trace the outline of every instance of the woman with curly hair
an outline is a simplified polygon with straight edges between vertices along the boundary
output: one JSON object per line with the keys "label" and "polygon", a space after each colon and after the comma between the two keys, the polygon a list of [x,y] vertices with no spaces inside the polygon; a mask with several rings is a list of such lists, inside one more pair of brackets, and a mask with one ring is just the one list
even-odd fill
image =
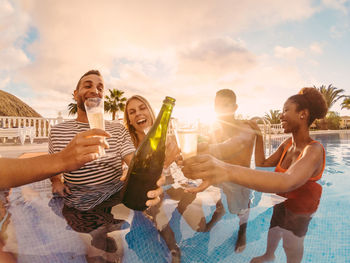
{"label": "woman with curly hair", "polygon": [[275,258],[274,253],[280,240],[283,239],[283,246],[286,253],[287,262],[301,262],[303,254],[303,242],[312,216],[318,207],[323,187],[316,183],[321,177],[325,167],[325,151],[322,145],[310,137],[309,128],[315,119],[321,119],[326,115],[328,108],[323,96],[316,88],[303,88],[299,93],[288,98],[284,105],[280,118],[285,133],[292,133],[291,137],[285,140],[271,156],[265,159],[262,134],[256,123],[250,122],[257,134],[255,150],[255,160],[256,166],[265,167],[276,167],[274,172],[255,170],[223,162],[210,155],[199,155],[185,161],[183,169],[185,176],[194,179],[203,178],[203,182],[199,187],[188,190],[194,192],[201,191],[213,184],[229,181],[262,192],[278,193],[278,195],[285,197],[285,201],[275,206],[274,208],[267,240],[266,252],[261,256],[251,259],[253,263],[270,261]]}
{"label": "woman with curly hair", "polygon": [[291,138],[286,139],[271,156],[265,158],[263,147],[263,139],[259,128],[254,122],[250,122],[258,134],[256,141],[255,156],[256,166],[267,167],[272,167],[276,166],[275,172],[261,171],[226,163],[218,160],[210,155],[198,155],[185,161],[183,170],[186,177],[193,179],[203,179],[203,183],[192,191],[201,191],[213,184],[230,181],[255,190],[263,192],[278,193],[287,193],[292,191],[303,185],[309,180],[313,181],[320,180],[325,164],[325,151],[321,144],[310,137],[309,128],[315,119],[322,119],[326,114],[328,109],[323,95],[316,88],[303,88],[299,93],[287,99],[284,105],[280,118],[285,133],[292,133]]}

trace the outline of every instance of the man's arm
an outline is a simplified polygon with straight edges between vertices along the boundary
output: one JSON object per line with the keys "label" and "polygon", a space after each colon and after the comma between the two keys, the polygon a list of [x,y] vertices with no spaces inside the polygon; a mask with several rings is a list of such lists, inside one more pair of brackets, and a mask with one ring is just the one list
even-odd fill
{"label": "man's arm", "polygon": [[86,163],[94,160],[99,157],[99,146],[108,148],[108,145],[102,137],[91,137],[94,136],[101,136],[110,137],[109,133],[99,129],[93,129],[76,135],[74,139],[61,151],[57,153],[43,155],[35,157],[22,159],[0,158],[0,189],[14,187],[33,182],[42,180],[62,172],[77,170]]}
{"label": "man's arm", "polygon": [[183,171],[186,177],[193,179],[203,179],[203,183],[198,187],[189,191],[193,192],[202,191],[211,185],[229,181],[243,186],[252,189],[262,192],[279,193],[289,192],[296,189],[306,183],[308,179],[321,171],[323,165],[324,151],[321,145],[317,144],[311,144],[305,148],[303,156],[290,166],[285,173],[265,171],[261,171],[248,168],[223,162],[209,155],[198,155],[189,159],[184,161],[184,166]]}
{"label": "man's arm", "polygon": [[246,149],[247,147],[251,147],[255,138],[255,133],[250,127],[245,125],[242,130],[241,130],[234,136],[220,143],[210,144],[208,147],[208,152],[212,155],[221,160],[229,159],[242,152],[242,150]]}
{"label": "man's arm", "polygon": [[33,182],[43,180],[64,170],[65,170],[65,164],[60,154],[52,154],[50,155],[46,154],[46,155],[29,158],[21,159],[4,158],[0,158],[0,188],[7,188],[14,187]]}

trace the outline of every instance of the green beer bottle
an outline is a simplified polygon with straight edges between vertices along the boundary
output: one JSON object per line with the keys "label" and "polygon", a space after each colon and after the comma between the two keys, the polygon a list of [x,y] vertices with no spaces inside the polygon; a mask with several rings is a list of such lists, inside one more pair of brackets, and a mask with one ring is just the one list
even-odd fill
{"label": "green beer bottle", "polygon": [[148,199],[147,194],[148,191],[156,189],[157,187],[156,183],[162,172],[165,156],[165,145],[168,125],[173,108],[175,104],[175,99],[166,96],[161,109],[153,125],[139,147],[138,147],[130,164],[125,182],[122,192],[122,202],[128,207],[134,210],[144,210],[148,207],[145,204]]}

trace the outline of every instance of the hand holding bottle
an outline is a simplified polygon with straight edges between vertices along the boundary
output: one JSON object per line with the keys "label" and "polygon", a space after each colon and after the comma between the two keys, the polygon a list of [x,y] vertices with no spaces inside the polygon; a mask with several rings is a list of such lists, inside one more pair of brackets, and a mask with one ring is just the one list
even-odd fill
{"label": "hand holding bottle", "polygon": [[153,206],[157,205],[160,201],[160,196],[162,195],[163,191],[162,187],[160,186],[164,185],[165,181],[165,177],[162,175],[161,175],[156,184],[157,184],[158,188],[154,190],[148,191],[147,193],[147,197],[150,198],[146,203],[146,206],[150,207]]}
{"label": "hand holding bottle", "polygon": [[[157,205],[160,201],[160,196],[162,195],[163,191],[162,187],[165,183],[165,179],[164,175],[161,175],[159,179],[157,180],[156,184],[158,187],[157,189],[148,191],[147,193],[147,197],[150,198],[146,203],[146,206],[150,207],[153,206]],[[119,179],[124,182],[127,176],[127,169],[125,173],[124,171],[123,174],[121,178]]]}
{"label": "hand holding bottle", "polygon": [[[176,100],[167,96],[164,101],[161,109],[152,127],[143,140],[141,144],[137,149],[130,163],[129,168],[122,191],[122,202],[128,207],[132,209],[141,211],[146,209],[148,205],[153,205],[159,202],[158,198],[162,191],[159,187],[162,182],[164,185],[165,179],[160,179],[163,168],[165,157],[165,145],[169,120]],[[148,198],[154,198],[153,200],[149,200]]]}

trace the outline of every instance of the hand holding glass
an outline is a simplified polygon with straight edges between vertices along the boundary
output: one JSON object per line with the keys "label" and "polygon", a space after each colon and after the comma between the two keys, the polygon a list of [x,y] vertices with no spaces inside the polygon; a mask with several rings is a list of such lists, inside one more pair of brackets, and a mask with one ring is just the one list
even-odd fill
{"label": "hand holding glass", "polygon": [[[187,159],[197,154],[198,126],[198,121],[183,121],[177,120],[173,123],[175,130],[175,136],[182,155],[183,160]],[[177,182],[184,187],[191,187],[199,185],[196,180],[192,180],[187,178],[183,180]]]}
{"label": "hand holding glass", "polygon": [[[105,130],[104,115],[104,102],[103,98],[93,97],[95,98],[89,98],[85,100],[84,104],[89,123],[91,129],[97,128]],[[105,150],[101,146],[100,151],[100,156],[105,156]]]}
{"label": "hand holding glass", "polygon": [[176,121],[175,126],[175,133],[177,141],[182,153],[182,156],[184,160],[191,157],[196,155],[197,153],[197,146],[198,126],[198,122],[180,121]]}

